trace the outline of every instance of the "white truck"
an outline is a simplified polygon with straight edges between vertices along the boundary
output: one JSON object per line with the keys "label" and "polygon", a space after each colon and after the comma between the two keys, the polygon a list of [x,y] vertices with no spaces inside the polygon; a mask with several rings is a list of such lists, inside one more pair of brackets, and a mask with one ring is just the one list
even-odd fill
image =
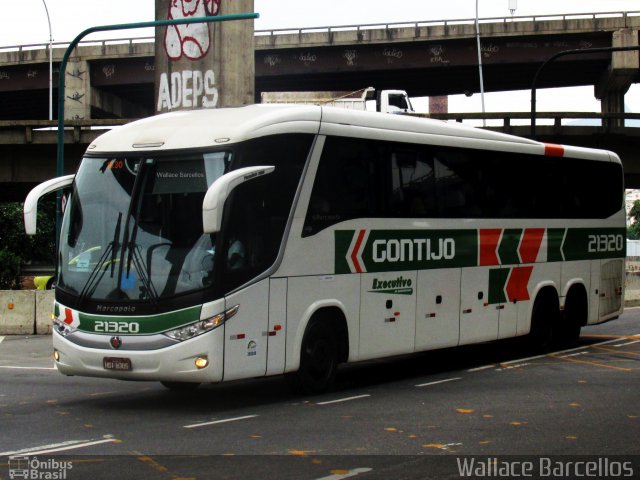
{"label": "white truck", "polygon": [[352,92],[261,92],[261,103],[312,104],[358,110],[375,111],[389,113],[410,113],[414,111],[407,93],[403,90],[382,90],[376,91],[372,86]]}

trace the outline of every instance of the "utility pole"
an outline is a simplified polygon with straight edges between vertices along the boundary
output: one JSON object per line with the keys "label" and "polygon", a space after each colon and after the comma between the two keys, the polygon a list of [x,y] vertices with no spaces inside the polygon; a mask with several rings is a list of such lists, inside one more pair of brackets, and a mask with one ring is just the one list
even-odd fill
{"label": "utility pole", "polygon": [[478,8],[478,4],[479,0],[476,0],[476,14],[475,18],[476,30],[477,48],[480,86],[481,99],[483,118],[483,127],[486,127],[485,109],[484,90],[484,85],[482,63],[482,59],[480,38],[479,25]]}

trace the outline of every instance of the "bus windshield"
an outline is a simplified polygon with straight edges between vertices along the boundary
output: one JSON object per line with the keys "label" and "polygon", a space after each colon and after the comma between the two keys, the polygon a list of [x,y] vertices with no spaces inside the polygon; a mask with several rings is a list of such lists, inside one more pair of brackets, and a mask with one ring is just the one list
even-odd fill
{"label": "bus windshield", "polygon": [[60,245],[58,288],[82,299],[103,300],[148,300],[152,302],[179,294],[202,289],[212,284],[216,235],[203,234],[201,219],[202,201],[209,186],[218,178],[228,171],[232,156],[230,150],[217,152],[157,157],[138,156],[97,158],[85,157],[79,169],[62,227]]}

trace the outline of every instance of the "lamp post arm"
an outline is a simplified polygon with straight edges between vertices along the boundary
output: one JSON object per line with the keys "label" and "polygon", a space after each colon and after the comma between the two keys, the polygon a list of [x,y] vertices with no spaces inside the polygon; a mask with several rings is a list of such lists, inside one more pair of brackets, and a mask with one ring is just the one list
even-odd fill
{"label": "lamp post arm", "polygon": [[[227,21],[255,19],[259,17],[259,13],[242,13],[236,14],[177,19],[159,20],[154,21],[96,26],[87,29],[78,34],[68,46],[64,54],[60,65],[58,83],[58,111],[57,136],[56,176],[60,177],[64,175],[64,107],[66,67],[71,54],[80,41],[86,36],[92,33],[107,31],[159,27],[187,24],[206,23],[213,23]],[[60,202],[58,200],[56,238],[58,237],[61,213],[60,210]]]}
{"label": "lamp post arm", "polygon": [[548,58],[537,70],[534,76],[531,87],[531,115],[530,113],[531,124],[530,135],[533,140],[536,136],[536,102],[537,84],[539,76],[546,66],[557,59],[564,56],[571,55],[587,54],[607,52],[626,51],[640,50],[640,46],[629,46],[625,47],[603,47],[580,49],[565,50],[557,53]]}
{"label": "lamp post arm", "polygon": [[162,20],[124,24],[118,24],[92,27],[85,30],[75,37],[75,38],[68,46],[63,56],[60,66],[58,84],[58,120],[57,143],[57,154],[56,173],[58,177],[64,175],[64,108],[65,86],[65,74],[68,61],[72,52],[81,40],[86,36],[92,33],[108,31],[168,26],[186,24],[205,23],[209,23],[238,20],[255,19],[259,17],[259,13],[245,13],[241,14],[233,14],[229,15],[200,17],[185,19],[176,19]]}

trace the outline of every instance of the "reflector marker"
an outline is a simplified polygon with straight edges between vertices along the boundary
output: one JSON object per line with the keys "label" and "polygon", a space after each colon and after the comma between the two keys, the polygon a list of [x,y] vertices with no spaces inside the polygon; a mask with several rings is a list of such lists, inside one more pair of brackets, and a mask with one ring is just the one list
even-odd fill
{"label": "reflector marker", "polygon": [[544,144],[544,148],[545,148],[544,152],[545,156],[562,157],[564,156],[564,152],[565,152],[564,146],[555,144]]}

